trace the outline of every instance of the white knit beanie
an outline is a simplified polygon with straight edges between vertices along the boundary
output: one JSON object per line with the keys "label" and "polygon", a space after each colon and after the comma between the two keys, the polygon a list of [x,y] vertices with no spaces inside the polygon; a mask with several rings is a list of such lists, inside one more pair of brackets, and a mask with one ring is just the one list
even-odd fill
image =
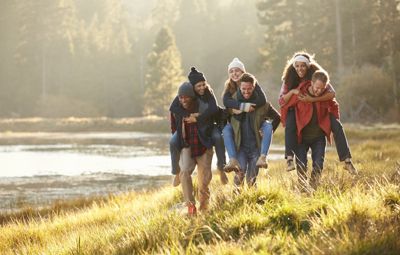
{"label": "white knit beanie", "polygon": [[235,67],[240,69],[244,72],[246,72],[245,69],[245,67],[243,63],[242,63],[236,56],[228,66],[228,73],[230,69],[235,68]]}

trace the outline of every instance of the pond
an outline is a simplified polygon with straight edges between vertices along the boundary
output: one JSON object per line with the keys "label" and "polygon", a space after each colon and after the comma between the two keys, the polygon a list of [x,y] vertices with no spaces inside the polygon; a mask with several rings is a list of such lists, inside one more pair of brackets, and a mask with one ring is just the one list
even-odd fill
{"label": "pond", "polygon": [[[161,133],[126,132],[45,133],[7,133],[0,133],[0,161],[2,165],[0,172],[0,195],[2,199],[0,203],[0,210],[12,210],[23,205],[45,205],[57,199],[65,199],[98,195],[112,194],[134,190],[140,190],[156,188],[167,184],[171,181],[170,170],[170,161],[168,148],[169,134]],[[269,160],[282,159],[283,148],[279,146],[272,146]],[[216,165],[217,160],[213,159],[213,169]]]}

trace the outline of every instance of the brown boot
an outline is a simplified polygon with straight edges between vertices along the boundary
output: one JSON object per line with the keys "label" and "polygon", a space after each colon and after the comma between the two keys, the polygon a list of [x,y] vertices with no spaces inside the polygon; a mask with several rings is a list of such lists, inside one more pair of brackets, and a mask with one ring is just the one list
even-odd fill
{"label": "brown boot", "polygon": [[267,169],[268,167],[268,163],[267,161],[266,156],[267,155],[261,154],[256,163],[257,168],[258,167]]}
{"label": "brown boot", "polygon": [[349,173],[353,175],[357,175],[358,173],[357,169],[356,169],[351,160],[352,159],[346,159],[345,162],[344,169],[348,171]]}
{"label": "brown boot", "polygon": [[175,175],[173,179],[172,185],[174,186],[172,187],[176,187],[180,184],[180,180],[179,173]]}
{"label": "brown boot", "polygon": [[232,172],[232,171],[236,172],[240,171],[240,165],[237,159],[235,158],[231,158],[228,164],[225,165],[223,169],[226,172]]}

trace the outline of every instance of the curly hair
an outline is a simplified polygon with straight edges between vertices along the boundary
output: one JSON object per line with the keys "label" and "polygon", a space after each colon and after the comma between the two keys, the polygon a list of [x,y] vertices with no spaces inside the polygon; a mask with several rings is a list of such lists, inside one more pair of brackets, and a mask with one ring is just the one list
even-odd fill
{"label": "curly hair", "polygon": [[282,81],[287,85],[289,91],[290,90],[296,88],[297,88],[301,80],[293,66],[293,59],[297,56],[301,55],[305,57],[310,61],[310,65],[307,69],[307,72],[304,79],[311,80],[312,74],[317,70],[323,69],[314,59],[314,55],[310,55],[310,54],[304,51],[300,51],[295,53],[294,53],[291,59],[287,61],[287,63],[284,69],[282,77]]}

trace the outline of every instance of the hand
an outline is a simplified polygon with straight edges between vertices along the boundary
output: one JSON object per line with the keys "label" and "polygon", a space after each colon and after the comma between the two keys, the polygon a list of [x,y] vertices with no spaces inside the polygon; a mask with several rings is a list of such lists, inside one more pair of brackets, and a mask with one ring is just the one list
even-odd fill
{"label": "hand", "polygon": [[255,105],[251,105],[248,112],[252,112],[255,111]]}
{"label": "hand", "polygon": [[190,116],[191,117],[197,118],[200,114],[198,113],[191,113]]}
{"label": "hand", "polygon": [[292,89],[291,92],[296,95],[298,95],[300,91],[297,89]]}
{"label": "hand", "polygon": [[314,98],[307,94],[299,94],[298,97],[299,100],[305,102],[310,102],[308,103],[314,102]]}
{"label": "hand", "polygon": [[237,109],[232,109],[232,113],[237,115],[242,113],[242,111]]}
{"label": "hand", "polygon": [[245,112],[250,112],[255,110],[255,104],[251,103],[247,103],[249,102],[245,103],[241,103],[241,105],[240,109],[244,111]]}
{"label": "hand", "polygon": [[263,133],[262,129],[259,129],[259,133],[261,137],[263,137]]}
{"label": "hand", "polygon": [[191,114],[191,116],[184,118],[184,121],[187,123],[191,124],[192,123],[196,123],[197,121],[197,119],[193,116]]}

